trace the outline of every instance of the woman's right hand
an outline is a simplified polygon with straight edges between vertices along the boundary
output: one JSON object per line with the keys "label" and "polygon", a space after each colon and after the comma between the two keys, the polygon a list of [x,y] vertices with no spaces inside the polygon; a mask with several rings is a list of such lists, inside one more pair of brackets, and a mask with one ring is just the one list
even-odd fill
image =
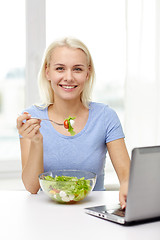
{"label": "woman's right hand", "polygon": [[39,130],[41,126],[41,124],[40,126],[41,120],[39,119],[32,119],[30,114],[27,112],[25,112],[17,118],[17,128],[19,133],[23,138],[27,138],[31,140],[36,141],[41,138],[42,138],[42,136]]}

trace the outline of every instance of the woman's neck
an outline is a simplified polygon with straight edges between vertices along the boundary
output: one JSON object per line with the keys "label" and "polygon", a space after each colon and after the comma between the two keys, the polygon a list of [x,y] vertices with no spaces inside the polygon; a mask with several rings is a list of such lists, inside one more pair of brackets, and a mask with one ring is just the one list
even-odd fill
{"label": "woman's neck", "polygon": [[54,104],[49,107],[49,114],[51,118],[58,119],[59,121],[64,120],[64,119],[70,117],[68,116],[74,117],[78,117],[83,111],[87,110],[84,106],[80,100],[78,101],[55,101]]}

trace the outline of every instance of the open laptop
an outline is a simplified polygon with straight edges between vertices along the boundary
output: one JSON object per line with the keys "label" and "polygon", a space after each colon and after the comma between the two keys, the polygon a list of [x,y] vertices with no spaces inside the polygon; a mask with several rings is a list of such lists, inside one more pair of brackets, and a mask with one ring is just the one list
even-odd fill
{"label": "open laptop", "polygon": [[132,151],[129,183],[127,201],[127,205],[125,211],[120,208],[120,205],[111,207],[106,205],[85,208],[85,212],[91,215],[98,217],[118,223],[126,225],[135,224],[142,222],[150,221],[155,220],[160,220],[160,146],[153,146],[149,147],[134,148]]}

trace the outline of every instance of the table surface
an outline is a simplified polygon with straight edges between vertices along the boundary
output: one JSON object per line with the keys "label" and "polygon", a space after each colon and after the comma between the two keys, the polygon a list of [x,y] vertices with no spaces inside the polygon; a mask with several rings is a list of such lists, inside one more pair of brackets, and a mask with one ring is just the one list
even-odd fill
{"label": "table surface", "polygon": [[160,221],[131,226],[123,226],[95,217],[89,215],[84,212],[84,208],[97,205],[112,204],[118,203],[118,191],[96,191],[92,192],[83,200],[75,204],[60,204],[53,201],[42,192],[33,195],[26,191],[0,191],[0,220],[1,224],[0,231],[0,239],[19,239],[23,240],[60,239],[70,239],[68,240],[77,239],[75,240],[84,239],[109,239],[128,240],[139,240],[143,239],[148,240],[154,239],[155,240],[160,240]]}

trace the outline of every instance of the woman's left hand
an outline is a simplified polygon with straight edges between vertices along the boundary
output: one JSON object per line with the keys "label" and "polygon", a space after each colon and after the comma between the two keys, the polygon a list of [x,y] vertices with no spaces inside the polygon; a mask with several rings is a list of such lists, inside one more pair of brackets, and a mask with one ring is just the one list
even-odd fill
{"label": "woman's left hand", "polygon": [[128,181],[125,181],[120,184],[119,197],[120,204],[123,210],[124,208],[125,210],[127,197],[128,189]]}

